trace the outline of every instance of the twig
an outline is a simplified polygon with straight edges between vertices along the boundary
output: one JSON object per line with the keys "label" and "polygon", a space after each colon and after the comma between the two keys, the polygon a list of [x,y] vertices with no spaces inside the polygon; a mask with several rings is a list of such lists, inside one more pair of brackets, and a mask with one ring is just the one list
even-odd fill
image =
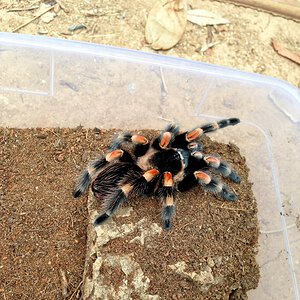
{"label": "twig", "polygon": [[63,298],[66,298],[67,297],[68,289],[68,282],[67,280],[65,271],[61,269],[59,269],[59,270],[61,276],[61,280],[62,292]]}
{"label": "twig", "polygon": [[13,33],[18,31],[22,28],[26,26],[32,22],[39,18],[43,15],[48,12],[54,8],[56,4],[48,8],[44,11],[39,14],[35,17],[23,24],[14,29],[13,29],[12,33],[13,31]]}
{"label": "twig", "polygon": [[76,288],[75,290],[68,300],[71,300],[75,294],[79,289],[82,284],[83,284],[83,279]]}
{"label": "twig", "polygon": [[39,6],[30,6],[32,7],[18,8],[12,8],[7,10],[7,12],[13,12],[28,11],[33,10],[39,8]]}

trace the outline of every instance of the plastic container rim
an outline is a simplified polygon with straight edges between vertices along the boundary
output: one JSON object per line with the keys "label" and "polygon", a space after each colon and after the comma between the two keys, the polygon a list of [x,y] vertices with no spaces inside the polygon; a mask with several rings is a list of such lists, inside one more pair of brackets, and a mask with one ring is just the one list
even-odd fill
{"label": "plastic container rim", "polygon": [[249,81],[261,84],[268,85],[283,89],[283,90],[300,103],[300,90],[286,81],[269,76],[238,70],[231,68],[192,60],[153,53],[150,53],[139,50],[135,50],[105,45],[51,37],[38,36],[23,34],[0,32],[0,51],[1,49],[1,44],[21,46],[28,48],[41,48],[47,50],[51,50],[71,52],[86,54],[92,54],[96,56],[102,56],[119,59],[124,59],[131,61],[152,64],[157,64],[161,66],[170,67],[192,71],[195,71],[221,77],[225,77],[241,81]]}

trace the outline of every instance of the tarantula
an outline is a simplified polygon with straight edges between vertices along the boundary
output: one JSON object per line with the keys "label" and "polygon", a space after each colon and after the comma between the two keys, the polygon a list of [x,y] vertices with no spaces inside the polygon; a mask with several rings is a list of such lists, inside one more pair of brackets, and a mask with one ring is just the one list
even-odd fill
{"label": "tarantula", "polygon": [[[170,229],[172,225],[172,219],[175,212],[174,195],[177,191],[183,192],[200,185],[206,190],[229,201],[237,201],[237,195],[231,191],[219,178],[210,174],[209,169],[226,177],[237,183],[241,181],[240,177],[226,162],[215,156],[203,153],[203,147],[199,141],[200,137],[209,132],[232,125],[236,125],[241,121],[237,118],[230,118],[201,126],[186,132],[180,132],[178,126],[171,124],[166,127],[159,136],[149,141],[145,136],[128,133],[123,133],[113,141],[105,157],[101,157],[91,162],[81,175],[73,191],[73,197],[78,198],[91,186],[94,196],[103,203],[104,209],[103,213],[94,220],[94,226],[100,225],[113,215],[120,205],[133,195],[156,195],[160,197],[163,203],[162,220],[164,229]],[[134,146],[132,154],[121,147],[126,143],[132,143]]]}

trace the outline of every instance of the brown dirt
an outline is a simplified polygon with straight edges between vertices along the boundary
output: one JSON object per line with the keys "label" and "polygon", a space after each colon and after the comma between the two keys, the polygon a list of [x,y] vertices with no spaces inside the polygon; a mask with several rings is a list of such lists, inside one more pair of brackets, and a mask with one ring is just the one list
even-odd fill
{"label": "brown dirt", "polygon": [[[259,276],[259,270],[255,260],[258,243],[257,211],[256,202],[251,190],[252,185],[248,180],[248,170],[245,160],[240,154],[238,149],[234,144],[229,145],[213,142],[207,137],[203,139],[205,147],[207,153],[216,153],[233,165],[243,179],[242,184],[235,184],[228,180],[223,179],[240,196],[238,202],[232,203],[222,201],[211,194],[205,192],[199,187],[189,192],[178,194],[176,198],[177,211],[172,230],[168,232],[164,231],[161,235],[146,239],[145,246],[129,242],[137,236],[137,232],[127,235],[126,238],[112,240],[101,248],[101,256],[129,254],[133,253],[134,259],[141,267],[146,277],[150,278],[150,286],[148,293],[152,295],[158,295],[163,299],[247,299],[246,291],[257,287]],[[133,212],[129,217],[113,218],[117,225],[133,222],[135,224],[145,216],[150,223],[160,223],[160,204],[152,197],[148,199],[134,198],[127,204],[133,208]],[[200,274],[211,268],[215,283],[206,285],[198,284],[173,272],[169,266],[181,261],[186,262],[188,267],[185,271]],[[115,290],[123,283],[122,270],[115,269],[116,273],[106,278],[108,285],[113,285]],[[107,275],[106,265],[101,268],[102,273]],[[143,134],[150,136],[144,130]]]}
{"label": "brown dirt", "polygon": [[61,282],[60,269],[66,272],[68,283],[69,296],[75,291],[82,279],[86,242],[86,221],[87,213],[84,199],[77,202],[72,199],[71,193],[74,181],[78,173],[78,164],[81,165],[89,159],[93,150],[99,150],[98,136],[93,135],[91,131],[62,129],[35,129],[31,130],[7,129],[0,128],[0,155],[3,159],[3,163],[0,167],[1,175],[1,195],[0,210],[1,214],[0,253],[1,260],[0,273],[0,299],[61,299]]}
{"label": "brown dirt", "polygon": [[[81,283],[86,249],[86,236],[87,216],[85,196],[78,202],[73,200],[71,194],[74,182],[80,171],[98,152],[105,149],[111,140],[114,131],[97,131],[79,128],[73,129],[6,129],[0,128],[1,143],[0,154],[4,159],[1,170],[1,222],[4,226],[1,235],[0,251],[1,255],[0,280],[0,292],[4,299],[62,299],[60,269],[66,272],[68,283],[68,300],[73,294],[73,299],[80,295],[79,287]],[[229,294],[234,300],[234,293],[245,297],[245,292],[257,286],[259,274],[255,259],[258,234],[256,212],[256,205],[248,179],[248,169],[236,146],[211,143],[205,138],[205,144],[209,152],[219,154],[233,164],[244,180],[240,185],[228,182],[239,195],[239,201],[235,203],[223,202],[208,194],[204,194],[201,188],[177,196],[177,212],[172,231],[163,233],[160,238],[155,238],[148,248],[136,247],[132,244],[127,244],[127,250],[134,252],[136,261],[143,266],[145,273],[151,280],[150,293],[165,295],[165,299],[199,299],[199,297],[214,299],[227,299]],[[188,271],[204,271],[208,264],[212,266],[214,277],[219,278],[220,283],[211,287],[208,292],[181,277],[179,286],[172,285],[179,280],[170,270],[167,265],[175,263],[182,259],[188,263]],[[134,199],[129,203],[135,209],[130,218],[131,222],[139,221],[146,214],[152,222],[160,222],[160,209],[156,199],[149,199]],[[114,253],[120,251],[117,239],[103,248],[103,253]],[[114,274],[112,279],[116,282],[122,281],[122,274]]]}

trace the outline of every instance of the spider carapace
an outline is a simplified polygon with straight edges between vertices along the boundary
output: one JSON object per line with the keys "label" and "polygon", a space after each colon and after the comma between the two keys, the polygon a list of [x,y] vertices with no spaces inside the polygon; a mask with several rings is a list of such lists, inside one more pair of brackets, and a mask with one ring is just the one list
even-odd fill
{"label": "spider carapace", "polygon": [[[113,215],[120,205],[135,195],[156,195],[162,200],[162,220],[164,229],[170,229],[175,211],[174,195],[179,192],[184,192],[201,184],[202,188],[228,201],[237,201],[237,195],[228,188],[216,174],[226,177],[238,184],[241,180],[240,176],[222,159],[215,155],[206,154],[201,143],[201,136],[209,132],[232,125],[236,125],[241,121],[237,118],[229,118],[201,126],[185,132],[181,132],[178,126],[171,124],[164,129],[161,134],[150,141],[145,136],[128,133],[123,133],[114,140],[108,150],[107,154],[89,163],[88,167],[84,170],[78,180],[73,192],[75,198],[79,197],[91,186],[93,194],[103,205],[103,213],[96,217],[94,225],[100,225]],[[123,146],[130,142],[133,146],[132,151],[126,151]]]}

